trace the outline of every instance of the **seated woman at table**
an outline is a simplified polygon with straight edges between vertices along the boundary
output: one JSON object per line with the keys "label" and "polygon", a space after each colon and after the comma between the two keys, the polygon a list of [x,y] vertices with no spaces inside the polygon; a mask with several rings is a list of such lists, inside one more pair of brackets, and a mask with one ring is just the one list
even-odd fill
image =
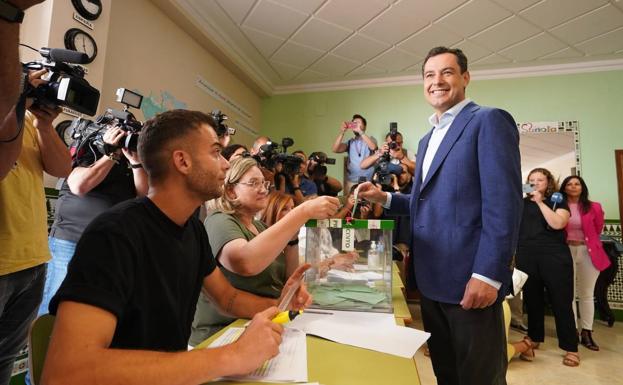
{"label": "seated woman at table", "polygon": [[[299,264],[299,258],[296,242],[291,241],[298,230],[308,219],[326,219],[337,212],[338,202],[337,198],[324,196],[307,201],[288,212],[282,219],[269,228],[254,217],[267,207],[269,182],[265,180],[254,158],[240,158],[233,161],[225,177],[222,197],[207,202],[209,213],[204,223],[207,231],[213,253],[221,270],[234,287],[256,294],[277,299],[286,280]],[[198,301],[189,344],[193,346],[199,343],[234,320],[227,315],[220,314],[202,293]]]}

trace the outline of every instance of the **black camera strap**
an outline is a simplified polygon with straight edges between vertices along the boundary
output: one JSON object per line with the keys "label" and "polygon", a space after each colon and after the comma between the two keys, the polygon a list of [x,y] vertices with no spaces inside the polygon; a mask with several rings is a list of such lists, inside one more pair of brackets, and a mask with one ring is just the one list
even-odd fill
{"label": "black camera strap", "polygon": [[23,129],[24,120],[26,109],[26,94],[24,91],[20,96],[16,105],[15,106],[15,112],[17,124],[17,129],[15,135],[11,138],[4,140],[0,140],[0,143],[9,143],[15,141],[20,135]]}

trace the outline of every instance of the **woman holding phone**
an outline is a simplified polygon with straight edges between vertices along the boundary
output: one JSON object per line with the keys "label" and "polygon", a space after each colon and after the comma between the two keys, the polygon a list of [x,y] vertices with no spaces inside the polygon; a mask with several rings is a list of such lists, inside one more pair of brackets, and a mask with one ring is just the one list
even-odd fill
{"label": "woman holding phone", "polygon": [[542,168],[535,168],[529,174],[526,182],[533,186],[533,190],[525,198],[516,256],[516,267],[525,272],[529,277],[523,288],[524,298],[528,315],[528,337],[534,349],[538,348],[539,344],[544,341],[545,288],[548,294],[555,320],[559,347],[566,352],[563,359],[563,365],[575,367],[579,365],[578,343],[572,307],[573,293],[573,261],[565,239],[564,229],[569,220],[570,214],[567,202],[563,200],[559,202],[551,197],[558,190],[556,181],[549,170]]}

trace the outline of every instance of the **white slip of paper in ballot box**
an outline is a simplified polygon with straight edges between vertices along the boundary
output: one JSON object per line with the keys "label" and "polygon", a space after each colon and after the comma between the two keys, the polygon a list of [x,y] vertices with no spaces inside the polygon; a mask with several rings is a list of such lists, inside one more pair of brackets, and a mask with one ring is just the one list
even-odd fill
{"label": "white slip of paper in ballot box", "polygon": [[[233,376],[222,378],[227,380],[236,381],[277,382],[308,382],[307,365],[307,359],[306,336],[304,332],[294,329],[285,329],[282,338],[282,342],[279,347],[279,354],[273,358],[267,361],[259,368],[248,375],[242,376]],[[229,328],[219,337],[210,344],[207,348],[212,348],[222,346],[236,341],[243,332],[245,328]]]}

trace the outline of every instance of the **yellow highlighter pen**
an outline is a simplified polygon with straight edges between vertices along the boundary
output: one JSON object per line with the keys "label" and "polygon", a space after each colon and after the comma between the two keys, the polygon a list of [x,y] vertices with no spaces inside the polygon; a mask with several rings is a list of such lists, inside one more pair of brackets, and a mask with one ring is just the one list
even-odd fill
{"label": "yellow highlighter pen", "polygon": [[284,311],[277,314],[271,321],[280,324],[284,324],[293,320],[300,314],[304,311],[301,310],[293,310],[289,311]]}

